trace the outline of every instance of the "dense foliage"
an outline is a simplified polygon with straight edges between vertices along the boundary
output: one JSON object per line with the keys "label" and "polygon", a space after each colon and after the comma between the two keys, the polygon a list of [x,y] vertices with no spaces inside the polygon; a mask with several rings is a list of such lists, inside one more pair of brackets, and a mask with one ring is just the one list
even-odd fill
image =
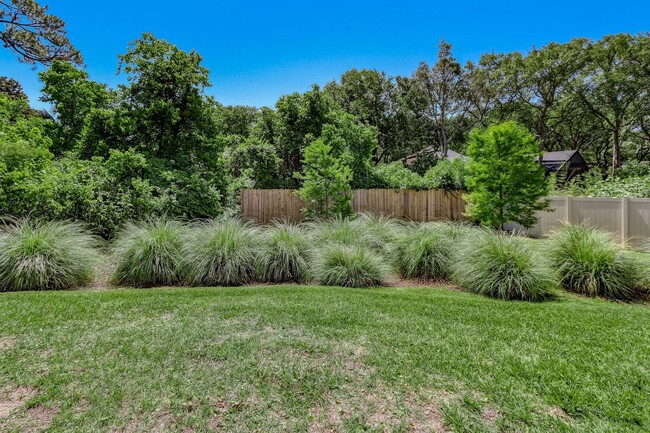
{"label": "dense foliage", "polygon": [[182,281],[184,277],[182,248],[184,244],[186,228],[178,222],[161,218],[157,218],[137,223],[129,223],[122,229],[118,233],[112,244],[112,257],[115,268],[111,279],[113,284],[140,287],[163,286],[174,285]]}
{"label": "dense foliage", "polygon": [[584,175],[577,177],[570,182],[563,185],[556,184],[554,195],[566,195],[592,197],[631,197],[650,198],[650,164],[635,161],[631,161],[626,163],[614,171],[612,175],[605,177],[597,170],[593,170]]}
{"label": "dense foliage", "polygon": [[[468,170],[476,179],[476,166],[470,170],[463,158],[445,159],[451,149],[467,154],[479,133],[470,138],[470,131],[513,120],[533,133],[538,146],[536,152],[577,149],[604,175],[577,179],[563,187],[568,194],[649,196],[648,173],[622,177],[626,167],[646,163],[650,157],[649,35],[610,34],[597,41],[577,39],[564,44],[553,43],[526,53],[485,54],[476,62],[459,65],[450,44],[442,40],[435,65],[421,64],[411,77],[391,77],[381,71],[352,69],[321,89],[317,84],[305,92],[282,96],[273,107],[222,106],[205,92],[211,81],[198,52],[183,49],[145,33],[120,55],[118,70],[125,80],[115,89],[92,80],[86,71],[67,61],[75,61],[74,51],[54,53],[39,77],[43,83],[41,100],[52,105],[52,115],[31,109],[18,81],[0,77],[0,214],[6,215],[81,220],[103,237],[111,237],[126,221],[156,216],[214,219],[226,208],[237,208],[241,188],[299,188],[317,215],[346,215],[349,192],[357,188],[442,188],[452,190],[480,189],[477,183],[469,184]],[[493,154],[494,169],[512,168],[507,154]],[[504,218],[490,216],[488,223],[497,225],[511,213],[503,212]],[[530,214],[522,208],[520,222],[528,223]],[[525,195],[537,195],[541,188],[530,187]],[[27,8],[29,2],[10,2],[13,6]],[[527,151],[530,140],[518,137]]]}
{"label": "dense foliage", "polygon": [[543,198],[548,192],[548,185],[545,178],[545,168],[536,160],[539,158],[538,145],[533,136],[524,128],[514,122],[505,122],[498,125],[493,125],[484,130],[478,129],[471,133],[468,148],[468,155],[470,159],[467,169],[467,181],[470,192],[466,197],[468,203],[467,214],[484,224],[502,229],[507,222],[515,222],[530,228],[537,220],[536,211],[543,210],[549,205]]}

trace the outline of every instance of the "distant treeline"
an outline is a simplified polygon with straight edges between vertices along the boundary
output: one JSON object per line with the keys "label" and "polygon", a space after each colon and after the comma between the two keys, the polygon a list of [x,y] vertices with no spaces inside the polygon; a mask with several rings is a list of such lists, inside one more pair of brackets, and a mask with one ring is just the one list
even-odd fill
{"label": "distant treeline", "polygon": [[55,61],[39,76],[43,84],[41,100],[53,105],[51,116],[31,109],[18,81],[3,76],[0,80],[0,214],[81,219],[108,237],[126,220],[159,213],[190,218],[216,216],[226,207],[236,206],[240,188],[299,188],[305,147],[319,138],[338,154],[346,153],[352,173],[352,187],[396,187],[413,171],[423,177],[406,180],[427,187],[462,188],[463,164],[438,164],[435,158],[422,157],[406,170],[399,161],[430,146],[444,155],[449,148],[463,153],[470,130],[511,119],[526,126],[538,139],[541,151],[579,149],[585,158],[606,173],[624,163],[648,161],[650,154],[650,35],[610,34],[599,41],[576,39],[564,44],[553,43],[528,53],[484,54],[478,61],[460,65],[454,58],[451,45],[442,40],[435,65],[420,64],[410,77],[391,77],[381,71],[352,69],[322,88],[316,85],[306,92],[282,96],[273,107],[223,106],[203,91],[210,85],[209,73],[197,51],[185,52],[170,43],[146,33],[119,56],[119,70],[128,80],[114,90],[91,80],[84,70],[66,61]]}

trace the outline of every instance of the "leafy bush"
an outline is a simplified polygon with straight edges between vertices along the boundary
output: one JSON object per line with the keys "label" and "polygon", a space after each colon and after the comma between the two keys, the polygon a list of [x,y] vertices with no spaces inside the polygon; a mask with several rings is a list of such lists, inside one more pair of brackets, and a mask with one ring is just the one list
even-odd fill
{"label": "leafy bush", "polygon": [[423,177],[425,183],[430,188],[441,188],[447,190],[464,190],[466,186],[465,184],[466,166],[465,162],[461,158],[457,158],[452,161],[446,160],[441,160],[436,163],[436,165],[427,170]]}
{"label": "leafy bush", "polygon": [[261,243],[259,230],[253,227],[250,223],[244,222],[236,218],[230,218],[221,220],[212,220],[200,223],[193,227],[187,243],[183,249],[184,262],[186,266],[188,282],[193,285],[216,286],[236,286],[251,283],[258,277]]}
{"label": "leafy bush", "polygon": [[418,225],[407,229],[405,233],[399,240],[397,244],[396,259],[397,268],[402,277],[407,278],[434,280],[446,280],[450,274],[451,258],[451,243],[449,238],[441,231],[432,226]]}
{"label": "leafy bush", "polygon": [[374,175],[377,179],[378,187],[394,189],[426,189],[428,186],[422,176],[404,166],[403,162],[394,162],[387,164],[379,164],[374,167]]}
{"label": "leafy bush", "polygon": [[444,160],[439,160],[421,176],[414,167],[407,167],[401,162],[394,162],[387,164],[379,164],[374,168],[373,173],[374,187],[380,188],[399,189],[413,189],[417,190],[428,189],[465,190],[465,183],[466,163],[461,159],[456,159],[452,161]]}
{"label": "leafy bush", "polygon": [[317,280],[324,285],[350,287],[370,287],[383,285],[385,279],[386,267],[382,259],[367,248],[362,246],[334,245],[324,246],[317,260],[316,273]]}
{"label": "leafy bush", "polygon": [[164,286],[179,284],[183,277],[183,253],[182,249],[186,235],[186,227],[179,222],[163,218],[158,218],[135,223],[127,223],[124,228],[119,231],[112,245],[113,257],[116,267],[111,280],[114,284],[141,287]]}
{"label": "leafy bush", "polygon": [[6,224],[0,228],[0,291],[39,290],[53,290],[66,289],[87,284],[92,278],[94,264],[98,256],[96,249],[98,245],[97,239],[86,231],[80,224],[69,222],[46,222],[23,219]]}
{"label": "leafy bush", "polygon": [[[0,161],[0,213],[18,216],[34,215],[49,219],[61,219],[82,220],[95,232],[106,238],[111,237],[126,221],[164,215],[194,218],[219,215],[221,211],[221,194],[216,180],[199,171],[170,170],[159,161],[147,158],[132,149],[127,151],[111,150],[108,158],[95,157],[91,160],[82,160],[66,157],[51,161],[35,163],[36,155],[29,156],[27,165],[27,156],[22,156],[22,168],[8,167]],[[0,144],[0,158],[8,153]]]}
{"label": "leafy bush", "polygon": [[266,233],[264,245],[261,255],[264,275],[264,280],[273,283],[290,282],[303,283],[309,280],[311,274],[309,265],[310,249],[310,243],[304,230],[300,226],[276,223]]}
{"label": "leafy bush", "polygon": [[601,174],[594,170],[580,177],[573,180],[565,187],[554,192],[555,195],[562,195],[592,197],[629,197],[650,198],[650,176],[640,176],[610,177],[606,179],[602,178]]}
{"label": "leafy bush", "polygon": [[643,269],[641,264],[614,242],[610,234],[601,230],[583,224],[581,225],[565,225],[553,233],[550,238],[551,247],[549,253],[553,266],[557,271],[560,282],[567,290],[589,296],[598,296],[626,300],[636,299],[645,293]]}
{"label": "leafy bush", "polygon": [[513,235],[496,234],[488,231],[482,231],[469,236],[463,241],[455,256],[453,278],[458,285],[472,292],[499,299],[512,300],[539,301],[549,297],[552,292],[552,282],[551,273],[531,251],[523,238]]}
{"label": "leafy bush", "polygon": [[636,160],[631,160],[626,162],[620,167],[615,170],[614,174],[616,178],[624,179],[629,178],[635,178],[646,177],[650,176],[650,163],[646,161],[644,162]]}

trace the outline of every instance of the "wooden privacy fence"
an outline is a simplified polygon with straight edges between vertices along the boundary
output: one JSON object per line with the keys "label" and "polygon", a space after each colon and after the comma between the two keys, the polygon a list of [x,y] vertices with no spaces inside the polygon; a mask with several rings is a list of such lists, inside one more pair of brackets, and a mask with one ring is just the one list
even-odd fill
{"label": "wooden privacy fence", "polygon": [[[464,219],[465,202],[461,193],[442,190],[422,190],[361,189],[353,191],[352,207],[355,212],[368,212],[416,221],[453,220],[459,220]],[[287,220],[293,222],[300,221],[303,217],[301,209],[307,206],[292,190],[284,189],[244,189],[241,193],[241,212],[243,217],[265,224],[275,220]]]}

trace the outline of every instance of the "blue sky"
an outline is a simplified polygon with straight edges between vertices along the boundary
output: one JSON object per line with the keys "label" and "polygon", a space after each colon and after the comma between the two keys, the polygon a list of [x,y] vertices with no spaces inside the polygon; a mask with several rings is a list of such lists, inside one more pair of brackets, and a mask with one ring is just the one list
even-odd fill
{"label": "blue sky", "polygon": [[[598,38],[607,33],[650,31],[650,2],[633,0],[616,2],[592,1],[434,1],[258,1],[164,1],[114,0],[110,2],[57,0],[40,0],[67,23],[69,37],[82,53],[92,79],[112,85],[125,80],[124,75],[116,76],[117,54],[124,52],[128,43],[144,32],[150,32],[187,50],[196,49],[204,57],[204,65],[210,69],[213,86],[207,91],[223,104],[273,105],[280,95],[305,90],[313,83],[323,84],[337,78],[345,71],[354,67],[383,69],[390,75],[409,75],[420,61],[435,62],[437,44],[442,36],[453,45],[455,54],[460,61],[476,59],[484,52],[526,51],[534,45],[540,47],[551,41],[563,42],[575,37]],[[19,79],[35,106],[44,106],[37,101],[40,87],[35,71],[28,65],[18,63],[9,51],[0,47],[0,74]]]}

